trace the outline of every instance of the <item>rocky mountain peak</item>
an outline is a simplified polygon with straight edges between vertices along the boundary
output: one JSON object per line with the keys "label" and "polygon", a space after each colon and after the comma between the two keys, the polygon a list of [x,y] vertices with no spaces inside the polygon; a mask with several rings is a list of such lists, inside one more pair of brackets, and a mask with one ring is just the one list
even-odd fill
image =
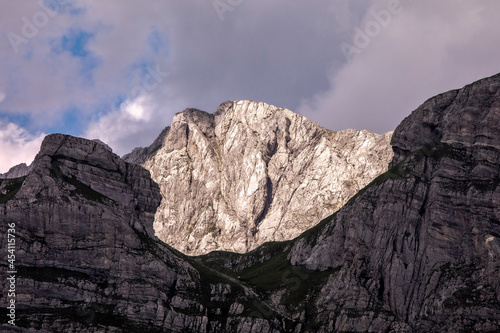
{"label": "rocky mountain peak", "polygon": [[[358,323],[346,321],[335,328],[340,331],[360,330],[361,322],[374,324],[376,319],[370,318],[368,303],[372,300],[408,323],[399,328],[406,332],[458,331],[494,331],[500,329],[500,284],[498,278],[500,271],[500,129],[500,74],[428,99],[397,127],[392,138],[395,154],[391,169],[378,178],[332,217],[296,241],[288,257],[292,263],[317,270],[339,269],[337,277],[330,280],[323,289],[324,301],[367,309],[358,314]],[[346,295],[352,296],[350,305],[344,302]]]}
{"label": "rocky mountain peak", "polygon": [[35,164],[46,156],[53,158],[60,156],[69,159],[75,159],[91,165],[103,167],[116,167],[116,163],[120,158],[110,150],[108,146],[99,140],[89,140],[62,134],[51,134],[46,136],[42,142],[40,150],[35,159]]}
{"label": "rocky mountain peak", "polygon": [[23,177],[27,175],[31,169],[31,165],[29,166],[25,163],[21,163],[21,164],[11,167],[6,173],[0,174],[0,179],[7,179]]}
{"label": "rocky mountain peak", "polygon": [[226,101],[212,114],[192,108],[176,114],[168,131],[164,131],[151,147],[141,150],[145,155],[124,156],[129,161],[145,161],[141,164],[151,172],[152,177],[160,186],[163,198],[155,218],[155,230],[159,238],[186,253],[199,254],[215,250],[226,250],[246,252],[267,241],[291,239],[341,207],[347,200],[379,174],[385,171],[392,156],[392,151],[389,145],[391,133],[380,135],[364,131],[349,130],[337,132],[330,131],[289,110],[266,104],[246,100],[242,101]]}
{"label": "rocky mountain peak", "polygon": [[402,121],[395,131],[391,143],[396,154],[393,164],[397,163],[416,150],[427,144],[438,141],[450,143],[458,142],[468,145],[480,145],[498,147],[500,143],[497,136],[500,131],[500,104],[499,100],[500,90],[500,74],[480,80],[466,86],[461,89],[453,90],[436,96],[426,101],[416,110]]}
{"label": "rocky mountain peak", "polygon": [[[154,233],[151,223],[147,223],[147,219],[152,218],[158,204],[159,198],[157,185],[149,179],[149,172],[137,165],[129,165],[118,156],[110,151],[107,146],[99,142],[84,139],[61,134],[50,134],[43,140],[40,151],[35,158],[31,170],[16,197],[29,200],[35,196],[41,199],[50,198],[66,201],[72,198],[79,198],[84,201],[99,202],[112,202],[120,205],[131,211],[136,215],[141,212],[141,218],[134,220],[135,227],[153,237]],[[141,186],[145,188],[139,190]]]}
{"label": "rocky mountain peak", "polygon": [[125,162],[136,164],[140,164],[144,163],[145,159],[154,153],[162,146],[165,138],[171,127],[166,127],[149,147],[139,147],[135,148],[129,153],[123,156],[122,157]]}

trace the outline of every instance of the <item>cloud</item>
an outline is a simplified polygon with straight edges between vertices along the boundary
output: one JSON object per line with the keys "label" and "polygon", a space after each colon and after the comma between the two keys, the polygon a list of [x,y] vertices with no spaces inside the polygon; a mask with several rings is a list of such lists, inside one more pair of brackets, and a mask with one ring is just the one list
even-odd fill
{"label": "cloud", "polygon": [[[370,42],[348,62],[340,46],[344,43],[353,44],[357,29],[363,30],[375,20],[373,14],[388,9],[388,1],[338,0],[318,0],[313,3],[296,0],[221,1],[231,5],[231,10],[224,12],[222,20],[212,1],[173,1],[151,0],[146,3],[133,0],[106,1],[90,0],[50,0],[52,4],[65,2],[52,12],[41,7],[38,2],[0,2],[0,35],[8,36],[11,32],[28,40],[18,45],[17,53],[8,38],[0,38],[0,92],[6,96],[0,104],[0,116],[31,133],[56,131],[74,135],[100,139],[108,143],[121,155],[134,147],[149,145],[164,127],[169,125],[175,113],[192,106],[212,113],[225,100],[248,99],[265,102],[297,111],[326,127],[338,130],[350,127],[382,132],[393,129],[413,108],[436,93],[459,87],[476,79],[496,73],[500,46],[496,43],[499,24],[494,14],[500,7],[494,0],[473,1],[445,0],[437,2],[401,0],[403,11],[392,16],[389,24],[371,34]],[[27,24],[38,24],[37,32],[25,38]],[[158,81],[151,77],[150,70],[158,68],[162,75]]]}
{"label": "cloud", "polygon": [[83,134],[84,137],[91,139],[99,139],[109,145],[116,154],[123,155],[131,151],[132,147],[145,146],[149,146],[155,137],[160,134],[161,130],[165,127],[170,124],[171,119],[170,115],[176,112],[173,110],[180,110],[180,105],[172,104],[173,109],[157,106],[149,94],[144,94],[133,98],[131,97],[122,102],[116,110],[103,114],[97,116],[89,125]]}
{"label": "cloud", "polygon": [[[0,4],[0,35],[6,36],[12,33],[27,41],[18,45],[12,45],[8,38],[0,38],[0,84],[9,98],[4,101],[0,107],[0,113],[4,115],[22,114],[30,117],[33,127],[37,129],[52,127],[55,122],[59,121],[69,112],[76,112],[88,115],[92,115],[105,109],[111,110],[111,103],[120,95],[134,87],[142,79],[141,64],[158,63],[151,55],[155,53],[148,45],[148,37],[153,23],[147,22],[147,18],[153,9],[141,4],[142,9],[135,5],[126,7],[117,6],[130,16],[126,19],[120,16],[115,2],[112,6],[104,4],[92,4],[92,1],[72,1],[70,8],[57,13],[37,28],[37,14],[44,14],[44,10],[36,1],[25,4],[14,2]],[[143,13],[145,17],[133,20],[136,13]],[[30,26],[37,30],[27,35]],[[54,2],[69,2],[65,0],[50,0]],[[105,13],[110,13],[109,17],[102,16]]]}
{"label": "cloud", "polygon": [[[400,13],[393,14],[385,27],[375,19],[373,14],[387,9],[387,2],[380,1],[368,9],[363,20],[352,32],[352,38],[343,42],[356,47],[356,42],[361,46],[358,53],[354,53],[350,62],[330,75],[330,88],[309,99],[304,99],[297,111],[334,130],[349,128],[366,129],[380,133],[394,129],[409,113],[428,98],[445,91],[461,87],[480,78],[495,74],[500,71],[498,63],[500,56],[497,33],[500,29],[500,23],[494,13],[500,11],[500,3],[495,1],[442,1],[438,3],[429,1],[402,1]],[[365,33],[365,41],[360,35],[359,30]],[[372,27],[378,23],[379,29]]]}
{"label": "cloud", "polygon": [[30,164],[38,152],[42,141],[46,134],[33,135],[29,134],[26,130],[13,123],[7,123],[0,121],[0,150],[2,157],[0,160],[0,173],[3,173],[7,171],[13,166],[24,162],[25,163]]}

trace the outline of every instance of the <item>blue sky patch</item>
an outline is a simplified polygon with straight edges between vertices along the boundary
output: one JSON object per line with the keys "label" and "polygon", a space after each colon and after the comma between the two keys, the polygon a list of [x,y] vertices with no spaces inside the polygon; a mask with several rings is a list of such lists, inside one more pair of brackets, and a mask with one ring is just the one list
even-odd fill
{"label": "blue sky patch", "polygon": [[[149,73],[148,71],[148,67],[150,68],[154,68],[154,62],[150,61],[148,61],[144,58],[141,58],[136,61],[129,66],[129,68],[127,76],[130,85],[136,85],[137,76],[142,80]],[[138,81],[141,82],[143,81]]]}
{"label": "blue sky patch", "polygon": [[73,57],[79,59],[81,66],[80,72],[84,83],[83,87],[87,87],[96,85],[93,79],[93,70],[102,64],[103,62],[101,58],[96,56],[93,52],[89,51],[88,46],[89,42],[94,38],[95,34],[79,29],[70,29],[67,33],[58,39],[52,41],[52,52],[59,56],[64,53],[68,53]]}
{"label": "blue sky patch", "polygon": [[87,125],[89,120],[89,116],[85,114],[76,108],[74,108],[66,111],[62,117],[58,121],[54,122],[54,125],[45,130],[49,133],[60,133],[65,134],[76,135],[83,132]]}
{"label": "blue sky patch", "polygon": [[115,109],[119,109],[122,103],[123,103],[127,100],[129,96],[127,95],[121,94],[113,101],[112,105]]}
{"label": "blue sky patch", "polygon": [[5,112],[0,111],[0,122],[7,122],[16,124],[24,128],[29,128],[31,123],[31,117],[30,115],[22,114],[16,114]]}
{"label": "blue sky patch", "polygon": [[69,52],[72,56],[77,57],[85,57],[89,55],[89,52],[87,48],[87,45],[90,39],[95,35],[82,30],[71,30],[70,32],[62,37],[60,46],[62,51]]}
{"label": "blue sky patch", "polygon": [[84,58],[82,58],[82,65],[81,72],[82,76],[84,79],[85,86],[95,86],[95,84],[93,76],[93,70],[103,63],[102,59],[99,58],[91,55]]}
{"label": "blue sky patch", "polygon": [[158,54],[164,45],[162,37],[158,30],[154,26],[153,29],[149,35],[148,38],[148,42],[151,49],[153,50],[154,54]]}
{"label": "blue sky patch", "polygon": [[84,8],[78,8],[74,6],[74,3],[69,0],[44,0],[39,3],[42,5],[47,9],[54,12],[59,13],[57,14],[67,13],[73,16],[82,15],[86,12]]}

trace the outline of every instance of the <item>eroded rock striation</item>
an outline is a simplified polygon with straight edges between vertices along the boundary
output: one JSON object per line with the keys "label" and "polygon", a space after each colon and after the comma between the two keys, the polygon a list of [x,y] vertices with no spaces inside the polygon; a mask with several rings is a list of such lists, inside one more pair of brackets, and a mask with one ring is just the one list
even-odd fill
{"label": "eroded rock striation", "polygon": [[175,116],[170,127],[166,128],[151,147],[135,149],[132,153],[123,158],[129,162],[140,163],[151,172],[152,178],[159,184],[163,198],[155,218],[155,232],[160,239],[187,254],[199,254],[217,250],[246,252],[267,241],[279,241],[292,239],[338,209],[363,187],[386,170],[393,153],[389,143],[392,133],[380,135],[366,131],[348,130],[337,132],[330,131],[303,117],[288,110],[261,103],[246,101],[227,102],[222,104],[214,115],[195,109],[187,109]]}

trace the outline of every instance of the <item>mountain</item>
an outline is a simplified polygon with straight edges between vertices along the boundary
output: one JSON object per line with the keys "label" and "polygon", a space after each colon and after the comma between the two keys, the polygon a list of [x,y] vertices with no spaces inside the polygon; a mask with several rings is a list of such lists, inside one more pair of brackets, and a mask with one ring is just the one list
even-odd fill
{"label": "mountain", "polygon": [[9,179],[22,177],[26,176],[29,172],[32,166],[31,165],[29,166],[24,163],[21,163],[21,164],[14,166],[11,168],[5,173],[0,174],[0,179]]}
{"label": "mountain", "polygon": [[[98,142],[57,134],[46,137],[28,175],[14,180],[1,180],[0,208],[2,237],[0,241],[4,260],[0,263],[3,278],[9,276],[9,288],[2,288],[0,292],[2,322],[0,332],[223,332],[242,331],[249,325],[263,332],[278,331],[282,326],[281,320],[250,319],[250,315],[256,306],[267,306],[255,297],[251,289],[195,262],[154,237],[153,224],[154,213],[161,200],[159,188],[151,179],[148,171],[139,166],[126,163]],[[7,258],[8,233],[14,236],[14,262],[8,263]],[[13,312],[6,307],[15,300],[14,317],[7,316]],[[6,323],[13,319],[16,327]]]}
{"label": "mountain", "polygon": [[156,215],[154,227],[157,235],[160,239],[187,254],[201,254],[216,250],[247,252],[267,241],[279,241],[292,239],[341,207],[354,195],[377,176],[386,171],[393,154],[389,143],[392,133],[380,135],[366,131],[348,130],[337,132],[330,131],[303,117],[288,110],[265,104],[248,101],[227,102],[220,105],[215,113],[211,114],[195,109],[187,109],[175,116],[170,127],[166,128],[149,148],[137,148],[123,159],[129,162],[139,163],[151,172],[152,177],[160,186],[162,201]]}
{"label": "mountain", "polygon": [[[3,322],[1,332],[392,332],[500,332],[500,117],[500,74],[427,100],[403,121],[394,132],[391,141],[394,153],[389,169],[360,191],[335,213],[292,240],[266,243],[245,254],[217,251],[202,256],[188,257],[157,239],[153,229],[154,214],[161,200],[160,189],[143,167],[125,162],[97,142],[60,135],[47,136],[27,177],[0,181],[1,249],[8,249],[7,234],[15,234],[15,262],[0,261],[2,272],[15,268],[14,277],[9,276],[9,288],[15,288],[15,327]],[[0,307],[4,319],[12,312],[6,307],[12,299],[6,285],[0,292]]]}

